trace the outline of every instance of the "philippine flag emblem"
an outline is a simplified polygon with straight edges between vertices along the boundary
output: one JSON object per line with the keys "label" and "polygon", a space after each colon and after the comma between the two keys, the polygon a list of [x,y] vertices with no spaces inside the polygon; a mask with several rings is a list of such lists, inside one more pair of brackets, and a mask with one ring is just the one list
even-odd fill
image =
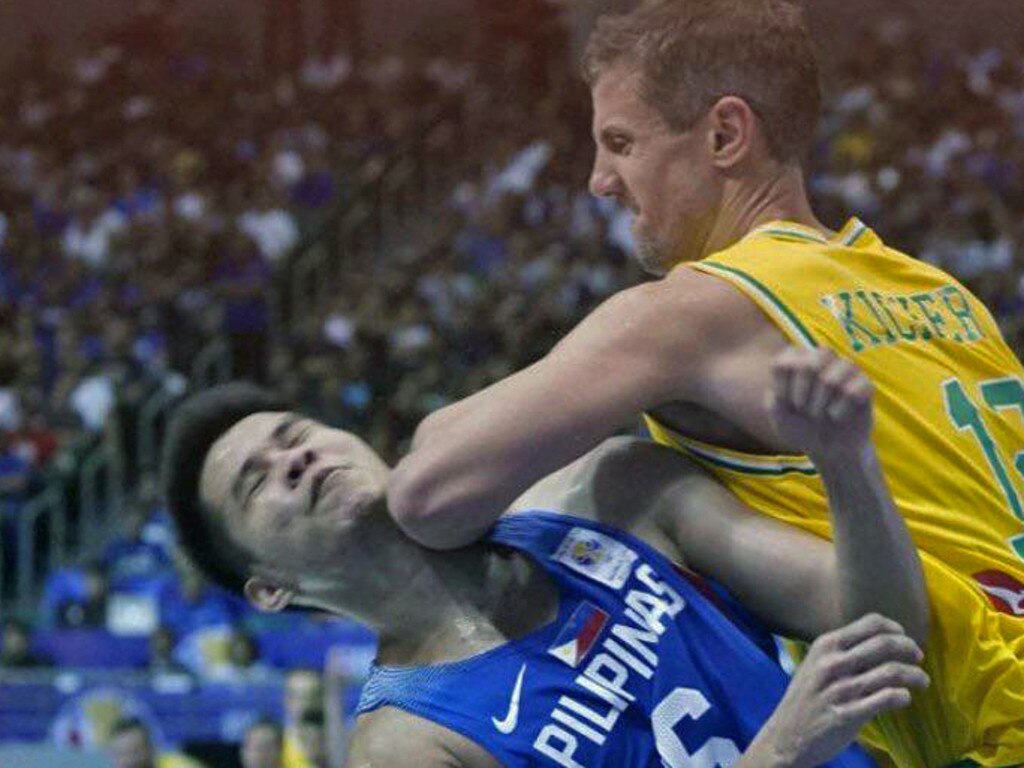
{"label": "philippine flag emblem", "polygon": [[595,644],[609,618],[609,614],[585,600],[578,606],[560,632],[554,643],[549,649],[549,653],[575,669],[586,657]]}

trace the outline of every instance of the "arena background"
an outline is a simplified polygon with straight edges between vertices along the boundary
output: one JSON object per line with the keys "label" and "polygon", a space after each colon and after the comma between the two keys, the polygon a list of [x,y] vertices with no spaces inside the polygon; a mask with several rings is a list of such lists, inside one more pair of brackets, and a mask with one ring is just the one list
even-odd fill
{"label": "arena background", "polygon": [[[168,759],[187,753],[211,766],[239,766],[239,739],[262,716],[286,725],[287,766],[339,764],[343,729],[374,647],[370,633],[345,621],[310,615],[266,617],[203,583],[178,553],[158,492],[159,444],[168,418],[184,393],[236,375],[270,382],[331,422],[356,430],[393,461],[424,414],[536,359],[599,300],[643,278],[629,259],[628,215],[585,192],[590,150],[588,94],[575,77],[574,53],[600,9],[630,4],[517,2],[512,9],[483,0],[245,1],[8,0],[0,6],[0,598],[0,767],[111,765],[106,745],[115,720],[136,715]],[[1024,204],[1024,7],[994,0],[814,1],[810,11],[825,59],[827,111],[809,169],[816,206],[828,225],[859,214],[894,244],[953,271],[987,301],[1019,355],[1024,337],[1024,270],[1020,249]]]}

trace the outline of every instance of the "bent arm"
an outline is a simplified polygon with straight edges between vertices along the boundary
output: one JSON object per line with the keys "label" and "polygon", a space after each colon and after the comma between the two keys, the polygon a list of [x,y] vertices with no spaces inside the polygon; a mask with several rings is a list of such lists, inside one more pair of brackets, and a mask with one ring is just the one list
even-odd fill
{"label": "bent arm", "polygon": [[900,623],[914,640],[923,645],[927,639],[929,619],[928,599],[918,553],[888,491],[872,441],[872,394],[870,382],[853,365],[820,350],[792,350],[780,356],[772,398],[772,411],[780,441],[797,445],[809,455],[818,470],[828,498],[834,540],[831,547],[827,542],[753,513],[723,489],[705,480],[693,479],[663,501],[668,507],[662,516],[669,521],[685,557],[697,567],[722,581],[745,603],[782,633],[807,640],[874,611]]}
{"label": "bent arm", "polygon": [[[592,313],[541,361],[466,399],[428,416],[418,427],[411,452],[397,464],[388,486],[389,511],[408,535],[430,548],[453,548],[467,544],[484,533],[517,496],[541,478],[576,459],[617,430],[634,421],[640,412],[680,396],[688,380],[679,360],[698,365],[699,349],[689,349],[699,334],[665,330],[665,287],[659,283],[643,285],[616,295]],[[688,313],[678,300],[675,312]]]}
{"label": "bent arm", "polygon": [[776,632],[808,641],[868,613],[879,613],[900,623],[914,640],[923,645],[928,635],[928,603],[919,559],[902,519],[896,511],[871,450],[862,461],[819,468],[828,493],[833,543],[755,512],[710,477],[692,470],[682,479],[668,488],[659,500],[659,518],[687,564],[717,580]]}

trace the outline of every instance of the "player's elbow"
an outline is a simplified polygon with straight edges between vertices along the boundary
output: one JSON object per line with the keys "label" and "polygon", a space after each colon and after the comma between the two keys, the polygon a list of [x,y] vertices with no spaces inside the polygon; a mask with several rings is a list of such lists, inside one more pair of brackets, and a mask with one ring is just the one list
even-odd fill
{"label": "player's elbow", "polygon": [[453,549],[470,543],[474,537],[472,533],[462,530],[451,496],[451,483],[443,479],[441,474],[427,462],[413,455],[402,460],[394,469],[389,480],[387,493],[388,509],[395,522],[404,533],[421,545],[433,549]]}
{"label": "player's elbow", "polygon": [[421,544],[429,546],[432,539],[431,532],[439,515],[439,506],[435,500],[437,496],[436,483],[433,479],[429,470],[423,466],[423,462],[414,457],[406,457],[394,468],[389,479],[387,493],[388,509],[393,519],[402,531]]}

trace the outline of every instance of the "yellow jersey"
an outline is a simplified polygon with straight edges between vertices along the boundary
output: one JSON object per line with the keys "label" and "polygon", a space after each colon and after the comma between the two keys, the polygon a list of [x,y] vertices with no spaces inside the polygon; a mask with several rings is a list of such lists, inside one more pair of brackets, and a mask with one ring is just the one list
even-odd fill
{"label": "yellow jersey", "polygon": [[[795,224],[777,222],[761,227],[730,248],[687,266],[726,281],[753,301],[793,344],[827,347],[857,363],[873,381],[876,393],[875,440],[888,485],[921,553],[931,602],[931,634],[924,662],[933,684],[905,710],[876,720],[863,735],[866,741],[887,751],[898,765],[934,768],[967,758],[987,767],[1024,764],[1024,369],[1006,344],[992,316],[978,299],[947,273],[885,246],[875,233],[854,218],[834,239]],[[753,509],[820,535],[830,535],[825,492],[812,463],[804,456],[752,455],[699,442],[676,433],[647,416],[653,439],[694,456]]]}
{"label": "yellow jersey", "polygon": [[315,768],[311,760],[307,757],[303,748],[298,738],[293,729],[286,729],[283,736],[282,761],[283,768]]}

